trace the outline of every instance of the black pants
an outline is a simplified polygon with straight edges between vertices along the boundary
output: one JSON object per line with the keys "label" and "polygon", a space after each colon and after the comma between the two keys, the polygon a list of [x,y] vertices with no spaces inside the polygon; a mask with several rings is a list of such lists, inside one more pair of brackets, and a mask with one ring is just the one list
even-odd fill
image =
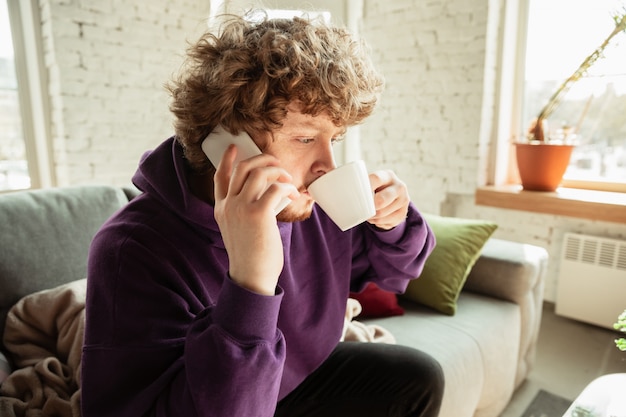
{"label": "black pants", "polygon": [[430,356],[420,351],[404,346],[373,343],[343,342],[338,345],[331,355],[324,363],[290,394],[278,403],[275,417],[371,417],[434,417],[438,415],[443,393],[444,379],[440,365]]}

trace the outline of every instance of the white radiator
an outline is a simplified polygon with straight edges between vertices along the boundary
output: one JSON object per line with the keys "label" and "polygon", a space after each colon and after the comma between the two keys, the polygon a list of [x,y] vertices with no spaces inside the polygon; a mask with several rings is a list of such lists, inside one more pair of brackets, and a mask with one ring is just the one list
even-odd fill
{"label": "white radiator", "polygon": [[626,241],[570,233],[566,233],[560,261],[556,305],[556,313],[560,315],[611,329],[620,313],[626,309]]}

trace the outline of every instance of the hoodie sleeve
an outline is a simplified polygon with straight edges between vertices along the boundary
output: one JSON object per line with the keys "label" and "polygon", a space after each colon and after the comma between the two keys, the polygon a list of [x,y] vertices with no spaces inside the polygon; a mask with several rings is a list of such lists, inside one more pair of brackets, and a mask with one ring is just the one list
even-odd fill
{"label": "hoodie sleeve", "polygon": [[410,203],[406,221],[390,230],[381,230],[372,225],[366,223],[354,229],[353,248],[353,262],[351,291],[360,292],[368,282],[375,282],[380,288],[397,293],[404,292],[410,280],[415,279],[421,274],[426,260],[435,246],[435,237],[431,229],[416,208],[413,203]]}
{"label": "hoodie sleeve", "polygon": [[282,296],[280,288],[275,296],[264,296],[246,290],[225,277],[217,296],[213,301],[200,299],[204,282],[193,281],[192,266],[185,263],[185,258],[176,256],[176,248],[152,245],[150,250],[136,242],[126,242],[122,245],[110,244],[101,234],[92,245],[89,266],[86,330],[82,364],[82,404],[84,417],[105,416],[199,416],[226,417],[252,415],[272,417],[276,405],[286,352],[283,335],[276,327]]}
{"label": "hoodie sleeve", "polygon": [[[285,343],[276,326],[282,293],[269,297],[256,294],[246,290],[227,278],[215,307],[206,310],[197,317],[187,333],[184,355],[186,382],[196,413],[181,414],[178,401],[169,401],[176,406],[168,415],[229,416],[243,416],[248,415],[273,416],[279,390],[285,355]],[[213,377],[207,378],[210,373]]]}

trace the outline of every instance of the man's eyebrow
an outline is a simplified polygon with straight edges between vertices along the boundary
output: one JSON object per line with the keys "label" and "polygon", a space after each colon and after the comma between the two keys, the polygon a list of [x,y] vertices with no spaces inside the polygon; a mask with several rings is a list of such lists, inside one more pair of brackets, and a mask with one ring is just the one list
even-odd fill
{"label": "man's eyebrow", "polygon": [[315,120],[305,119],[304,121],[298,122],[296,126],[293,127],[297,128],[306,127],[313,128],[317,128],[317,129],[321,128],[322,123],[320,122]]}
{"label": "man's eyebrow", "polygon": [[[287,133],[292,134],[299,134],[299,130],[300,131],[304,129],[321,130],[326,130],[326,127],[319,123],[315,121],[310,120],[306,120],[293,126],[288,127],[286,130]],[[346,134],[348,129],[343,128],[336,132],[335,132],[333,136],[342,136]]]}

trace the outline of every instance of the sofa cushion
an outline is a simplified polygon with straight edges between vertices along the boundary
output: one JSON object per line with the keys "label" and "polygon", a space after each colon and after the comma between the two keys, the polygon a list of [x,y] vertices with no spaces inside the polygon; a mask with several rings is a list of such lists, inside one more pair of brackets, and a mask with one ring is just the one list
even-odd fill
{"label": "sofa cushion", "polygon": [[55,188],[8,193],[0,196],[0,289],[0,334],[3,334],[7,310],[20,299],[28,294],[86,277],[87,254],[91,240],[102,224],[117,210],[128,202],[128,198],[121,188],[105,186],[78,186],[76,187]]}
{"label": "sofa cushion", "polygon": [[409,346],[430,354],[442,365],[446,383],[440,416],[471,417],[478,415],[499,415],[508,402],[514,390],[514,382],[517,365],[520,340],[520,308],[516,304],[487,296],[463,291],[458,300],[458,310],[455,316],[443,315],[436,311],[408,300],[401,300],[400,305],[406,310],[403,316],[362,320],[366,325],[378,325],[389,331],[395,338],[398,344]]}
{"label": "sofa cushion", "polygon": [[497,227],[496,223],[480,220],[445,217],[429,214],[422,214],[435,234],[437,243],[433,251],[425,263],[423,271],[419,278],[410,282],[404,296],[411,300],[432,308],[444,314],[454,315],[456,310],[456,302],[464,283],[474,264],[480,255],[481,249]]}

